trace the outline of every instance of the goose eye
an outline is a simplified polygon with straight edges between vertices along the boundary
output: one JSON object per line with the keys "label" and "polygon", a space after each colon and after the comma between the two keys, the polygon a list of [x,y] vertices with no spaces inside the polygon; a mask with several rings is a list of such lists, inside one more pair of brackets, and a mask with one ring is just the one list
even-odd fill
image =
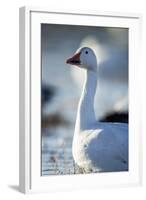
{"label": "goose eye", "polygon": [[85,54],[88,54],[88,51],[85,51]]}

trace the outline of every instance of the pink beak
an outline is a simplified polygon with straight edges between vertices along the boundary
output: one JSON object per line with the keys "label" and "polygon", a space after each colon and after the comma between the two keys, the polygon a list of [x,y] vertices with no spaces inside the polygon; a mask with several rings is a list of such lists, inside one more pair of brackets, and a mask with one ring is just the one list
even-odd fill
{"label": "pink beak", "polygon": [[66,60],[66,62],[67,64],[78,65],[80,64],[80,52],[78,53],[74,55],[72,55],[74,56]]}

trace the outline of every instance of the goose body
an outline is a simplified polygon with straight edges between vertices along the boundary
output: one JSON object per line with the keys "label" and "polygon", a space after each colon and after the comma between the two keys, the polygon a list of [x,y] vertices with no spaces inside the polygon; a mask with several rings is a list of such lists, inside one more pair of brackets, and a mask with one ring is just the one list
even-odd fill
{"label": "goose body", "polygon": [[82,171],[87,173],[90,172],[103,172],[128,171],[128,125],[123,123],[111,123],[97,122],[96,119],[94,109],[94,97],[96,92],[98,72],[97,61],[96,56],[94,52],[91,48],[85,47],[78,50],[75,55],[67,60],[67,64],[71,64],[85,69],[86,71],[85,81],[78,107],[75,129],[73,140],[72,151],[73,156],[74,160],[77,165]]}

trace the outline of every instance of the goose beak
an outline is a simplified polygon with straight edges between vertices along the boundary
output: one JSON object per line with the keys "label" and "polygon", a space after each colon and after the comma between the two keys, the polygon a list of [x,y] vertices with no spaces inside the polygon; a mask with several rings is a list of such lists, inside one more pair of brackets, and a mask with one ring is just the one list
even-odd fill
{"label": "goose beak", "polygon": [[72,55],[74,56],[66,60],[67,65],[68,64],[75,65],[80,65],[80,54],[82,53],[78,52],[80,53],[76,53],[75,55]]}

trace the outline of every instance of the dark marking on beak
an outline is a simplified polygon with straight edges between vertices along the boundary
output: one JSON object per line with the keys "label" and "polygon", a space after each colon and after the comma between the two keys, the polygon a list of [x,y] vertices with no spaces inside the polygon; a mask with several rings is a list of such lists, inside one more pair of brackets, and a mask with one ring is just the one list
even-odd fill
{"label": "dark marking on beak", "polygon": [[67,59],[66,63],[69,64],[76,65],[80,65],[80,52],[76,54],[72,57],[68,59]]}

